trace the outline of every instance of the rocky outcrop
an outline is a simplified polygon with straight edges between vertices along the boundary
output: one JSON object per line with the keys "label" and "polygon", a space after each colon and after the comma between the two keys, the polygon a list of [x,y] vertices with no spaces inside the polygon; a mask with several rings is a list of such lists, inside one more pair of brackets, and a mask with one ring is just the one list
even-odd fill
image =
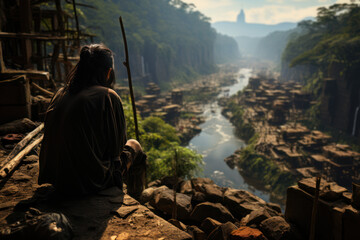
{"label": "rocky outcrop", "polygon": [[[279,205],[272,203],[268,203],[249,192],[242,190],[217,186],[210,178],[195,178],[188,180],[180,180],[177,188],[176,198],[177,216],[183,223],[173,219],[168,220],[174,225],[181,229],[185,228],[183,224],[187,225],[186,230],[194,239],[265,239],[283,239],[288,236],[292,229],[291,225],[286,222],[283,216]],[[154,212],[160,211],[165,219],[173,217],[174,197],[174,191],[169,188],[173,183],[173,179],[169,178],[165,178],[149,184],[150,188],[144,190],[141,196],[142,203],[151,207]],[[279,223],[279,228],[271,227],[272,225]]]}

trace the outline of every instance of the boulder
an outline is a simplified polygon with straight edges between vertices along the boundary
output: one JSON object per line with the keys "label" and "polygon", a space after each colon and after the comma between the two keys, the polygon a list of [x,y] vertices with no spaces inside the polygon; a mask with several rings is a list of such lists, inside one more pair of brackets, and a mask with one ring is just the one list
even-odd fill
{"label": "boulder", "polygon": [[190,180],[192,181],[191,182],[193,189],[195,189],[196,190],[199,184],[214,184],[214,182],[209,178],[194,178]]}
{"label": "boulder", "polygon": [[148,188],[144,190],[143,191],[140,196],[140,197],[139,201],[143,204],[150,201],[153,198],[154,194],[155,188],[151,187],[149,188]]}
{"label": "boulder", "polygon": [[215,229],[222,224],[218,221],[208,217],[206,219],[202,221],[201,225],[201,229],[207,234],[209,234]]}
{"label": "boulder", "polygon": [[174,219],[171,219],[167,221],[181,230],[184,231],[188,230],[187,229],[186,225],[181,222],[178,220]]}
{"label": "boulder", "polygon": [[203,193],[205,196],[206,201],[218,203],[222,203],[223,201],[223,195],[222,188],[214,184],[200,184],[196,186],[198,191]]}
{"label": "boulder", "polygon": [[161,185],[164,185],[171,189],[173,189],[174,185],[177,184],[178,186],[184,181],[180,178],[176,178],[173,176],[166,176],[161,179]]}
{"label": "boulder", "polygon": [[192,194],[193,192],[192,185],[190,180],[185,180],[187,181],[183,181],[180,185],[180,193],[188,194]]}
{"label": "boulder", "polygon": [[[150,201],[150,204],[157,209],[169,215],[171,215],[173,211],[174,201],[174,191],[170,189],[161,187],[154,190],[154,195],[153,200]],[[177,215],[179,219],[188,219],[189,216],[192,210],[191,199],[192,198],[184,194],[178,193],[176,193],[176,197]]]}
{"label": "boulder", "polygon": [[260,225],[260,229],[265,235],[269,240],[285,240],[290,239],[290,225],[286,222],[284,218],[279,216],[274,216],[263,221]]}
{"label": "boulder", "polygon": [[236,164],[236,155],[234,154],[224,159],[225,163],[232,169],[234,169],[234,168]]}
{"label": "boulder", "polygon": [[148,182],[148,187],[159,187],[163,184],[161,184],[161,180],[158,179],[158,180],[153,181],[149,183]]}
{"label": "boulder", "polygon": [[116,210],[112,211],[112,213],[116,216],[120,218],[124,218],[124,219],[128,217],[130,215],[135,212],[139,209],[139,206],[135,205],[136,206],[122,206]]}
{"label": "boulder", "polygon": [[232,214],[223,205],[219,203],[215,203],[205,202],[206,203],[201,203],[195,206],[195,207],[190,216],[192,220],[194,220],[198,222],[202,222],[205,218],[209,217],[219,221],[220,222],[224,223],[229,221],[232,222],[234,221],[234,218]]}
{"label": "boulder", "polygon": [[233,231],[237,229],[237,228],[233,223],[229,222],[228,222],[221,225],[211,232],[208,237],[208,240],[226,240],[230,239],[230,236]]}
{"label": "boulder", "polygon": [[264,208],[260,208],[260,209],[253,211],[250,213],[248,219],[247,217],[247,221],[246,225],[249,226],[253,224],[258,225],[264,220],[277,215],[277,212],[273,211],[275,210]]}
{"label": "boulder", "polygon": [[269,202],[267,202],[266,205],[270,208],[274,210],[280,214],[282,213],[282,211],[280,205],[275,203]]}
{"label": "boulder", "polygon": [[193,206],[195,206],[201,203],[206,202],[206,197],[204,193],[199,192],[195,192],[192,196],[191,202]]}
{"label": "boulder", "polygon": [[230,236],[230,240],[268,240],[260,230],[244,226],[231,232]]}
{"label": "boulder", "polygon": [[193,240],[205,240],[206,238],[206,234],[200,229],[196,226],[188,226],[187,228],[187,232],[191,235]]}
{"label": "boulder", "polygon": [[229,188],[225,191],[224,196],[224,203],[227,208],[231,211],[237,219],[241,219],[248,214],[253,211],[266,206],[266,202],[260,198],[248,192],[248,191]]}

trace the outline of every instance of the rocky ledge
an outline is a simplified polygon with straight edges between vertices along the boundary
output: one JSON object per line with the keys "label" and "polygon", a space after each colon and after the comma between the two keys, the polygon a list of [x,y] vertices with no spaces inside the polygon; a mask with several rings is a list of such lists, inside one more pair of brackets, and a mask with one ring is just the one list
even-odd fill
{"label": "rocky ledge", "polygon": [[[189,180],[182,180],[176,184],[175,179],[170,177],[162,179],[149,184],[149,188],[145,189],[141,195],[140,202],[146,206],[156,214],[162,217],[180,229],[189,233],[195,239],[262,239],[276,240],[283,239],[302,239],[295,228],[285,220],[279,205],[272,203],[268,203],[247,191],[232,188],[218,187],[210,178],[196,178]],[[175,193],[176,195],[176,205],[174,201]],[[176,185],[176,194],[173,190]],[[175,221],[172,216],[177,216]],[[176,214],[174,211],[176,206]]]}

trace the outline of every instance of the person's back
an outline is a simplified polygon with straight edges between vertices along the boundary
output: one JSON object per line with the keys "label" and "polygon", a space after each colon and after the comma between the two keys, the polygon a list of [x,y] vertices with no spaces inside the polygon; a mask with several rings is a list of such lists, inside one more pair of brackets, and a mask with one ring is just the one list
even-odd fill
{"label": "person's back", "polygon": [[39,159],[40,169],[38,183],[52,183],[56,189],[66,194],[79,195],[95,192],[115,184],[120,172],[120,179],[123,172],[128,168],[128,164],[135,156],[133,152],[142,148],[136,144],[128,146],[128,152],[120,159],[121,154],[126,143],[126,129],[124,115],[120,98],[109,86],[114,82],[112,68],[113,64],[112,53],[101,45],[93,45],[82,48],[79,62],[70,76],[69,82],[66,87],[59,90],[52,100],[48,109],[45,121],[45,131]]}
{"label": "person's back", "polygon": [[49,108],[46,118],[45,138],[44,138],[40,156],[40,164],[39,183],[52,183],[58,190],[72,194],[82,194],[97,191],[106,186],[112,183],[112,179],[111,172],[114,167],[112,159],[120,155],[122,148],[126,143],[125,122],[121,102],[117,94],[111,89],[99,86],[94,86],[83,90],[75,95],[68,94],[64,89],[60,90],[54,98]]}

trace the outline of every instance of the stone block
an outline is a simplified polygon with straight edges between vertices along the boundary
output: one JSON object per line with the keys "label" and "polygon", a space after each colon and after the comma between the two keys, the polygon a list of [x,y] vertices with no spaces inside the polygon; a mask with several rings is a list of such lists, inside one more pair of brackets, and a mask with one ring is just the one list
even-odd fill
{"label": "stone block", "polygon": [[360,223],[360,214],[358,210],[351,207],[347,208],[349,209],[346,209],[343,215],[343,240],[347,240],[360,239],[360,233],[359,229]]}
{"label": "stone block", "polygon": [[[296,186],[288,188],[287,193],[285,216],[287,221],[292,223],[297,226],[300,232],[307,238],[309,237],[313,202],[313,196]],[[346,203],[340,201],[336,202],[327,202],[323,200],[319,199],[318,204],[316,222],[316,239],[338,239],[339,235],[343,231],[341,226],[343,226],[341,217],[343,209],[346,207]]]}

